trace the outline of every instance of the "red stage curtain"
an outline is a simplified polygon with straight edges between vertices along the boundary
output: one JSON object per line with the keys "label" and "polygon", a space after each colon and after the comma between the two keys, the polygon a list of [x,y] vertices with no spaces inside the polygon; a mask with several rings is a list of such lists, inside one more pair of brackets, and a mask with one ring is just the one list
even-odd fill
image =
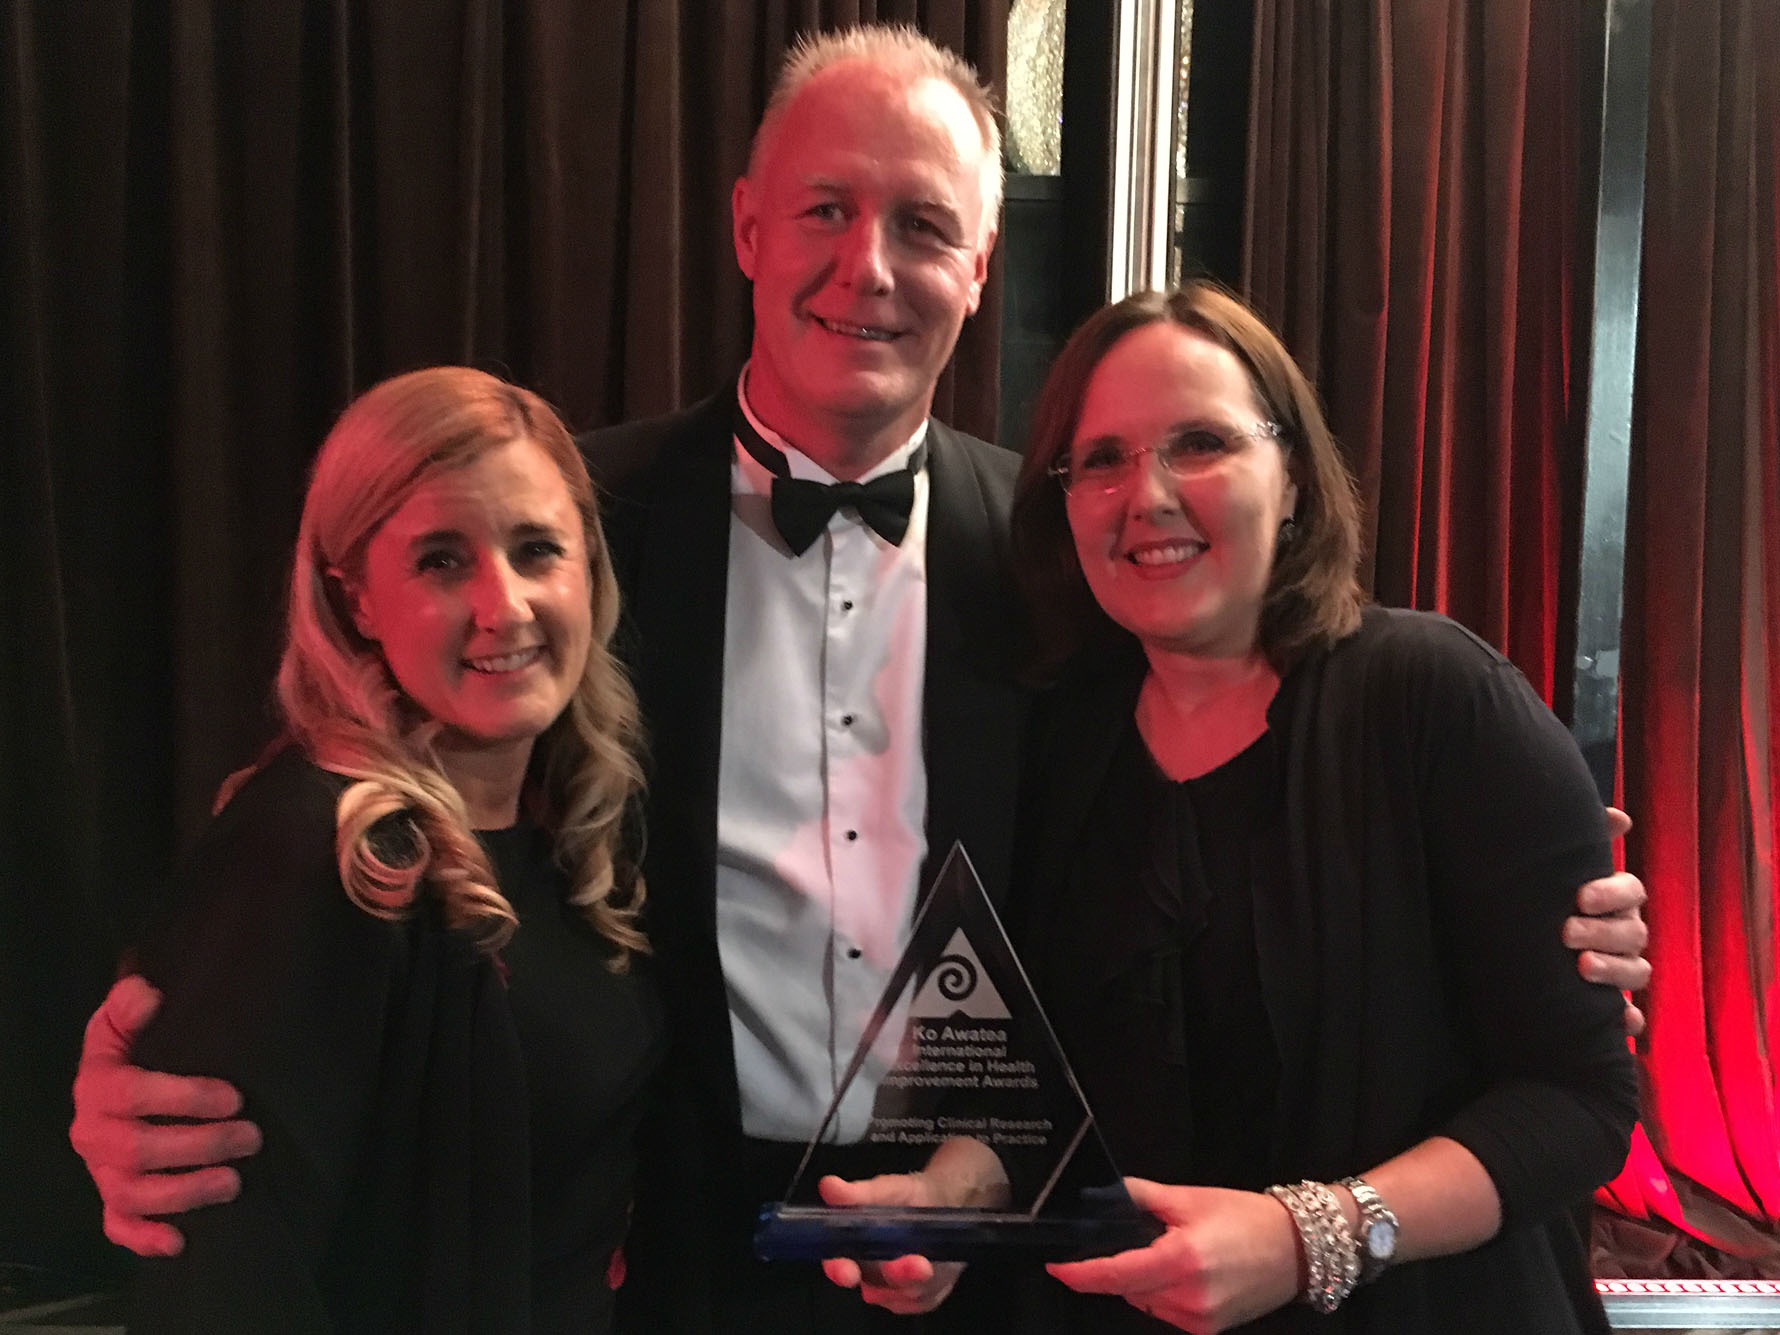
{"label": "red stage curtain", "polygon": [[1780,712],[1780,131],[1780,0],[1662,0],[1655,6],[1638,377],[1629,535],[1622,753],[1626,802],[1639,818],[1628,852],[1651,892],[1653,982],[1648,999],[1646,1127],[1672,1182],[1672,1195],[1652,1163],[1614,1184],[1623,1205],[1672,1218],[1733,1257],[1677,1253],[1676,1267],[1780,1274],[1773,1233],[1748,1228],[1780,1218],[1780,1129],[1775,1116],[1775,908],[1780,889],[1780,741],[1772,725]]}
{"label": "red stage curtain", "polygon": [[1571,282],[1583,255],[1576,204],[1578,32],[1570,7],[1531,0],[1409,5],[1370,0],[1335,5],[1257,2],[1244,270],[1249,293],[1318,383],[1361,485],[1368,519],[1366,576],[1379,601],[1445,611],[1501,646],[1550,699],[1562,638],[1559,593],[1569,421],[1568,348],[1577,313]]}
{"label": "red stage curtain", "polygon": [[[1573,6],[1518,0],[1402,6],[1379,0],[1333,5],[1257,0],[1244,281],[1320,386],[1362,486],[1370,517],[1367,575],[1379,600],[1445,611],[1501,646],[1560,709],[1571,638],[1582,394],[1569,375],[1586,292],[1592,201],[1577,196],[1584,106],[1598,52]],[[1622,1208],[1654,1211],[1745,1257],[1773,1250],[1761,1229],[1780,1208],[1772,1064],[1777,825],[1775,707],[1780,701],[1779,292],[1776,288],[1780,0],[1657,0],[1653,51],[1650,156],[1623,675],[1625,800],[1638,819],[1628,856],[1651,890],[1650,1133],[1676,1177],[1673,1190],[1646,1144],[1614,1188]]]}

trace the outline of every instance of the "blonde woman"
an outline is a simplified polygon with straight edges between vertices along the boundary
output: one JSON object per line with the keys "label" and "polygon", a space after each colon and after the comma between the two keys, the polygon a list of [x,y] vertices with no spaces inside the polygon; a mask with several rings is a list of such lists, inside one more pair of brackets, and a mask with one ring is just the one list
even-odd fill
{"label": "blonde woman", "polygon": [[144,1264],[133,1330],[608,1329],[634,1165],[633,1137],[664,1039],[639,913],[644,893],[627,836],[640,786],[635,698],[609,650],[618,599],[585,466],[559,419],[536,395],[474,370],[441,366],[378,384],[345,411],[316,458],[299,531],[277,695],[285,736],[267,759],[231,779],[141,964],[166,999],[136,1051],[165,1071],[224,1077],[241,1090],[265,1149],[240,1165],[240,1196],[183,1218],[184,1251]]}

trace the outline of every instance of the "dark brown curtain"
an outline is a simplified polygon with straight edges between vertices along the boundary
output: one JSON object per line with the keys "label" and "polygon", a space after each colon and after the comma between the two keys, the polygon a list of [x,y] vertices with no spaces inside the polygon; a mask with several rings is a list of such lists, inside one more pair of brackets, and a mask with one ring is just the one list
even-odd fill
{"label": "dark brown curtain", "polygon": [[[1445,611],[1501,647],[1560,709],[1571,635],[1583,385],[1573,382],[1592,244],[1589,200],[1578,197],[1584,98],[1598,96],[1598,34],[1583,23],[1586,7],[1527,0],[1319,3],[1258,0],[1244,266],[1250,292],[1315,378],[1361,482],[1370,519],[1368,576],[1378,600]],[[1772,725],[1780,698],[1780,285],[1780,0],[1656,0],[1623,680],[1623,798],[1637,819],[1627,856],[1650,890],[1656,980],[1649,999],[1647,1126],[1663,1161],[1641,1140],[1611,1199],[1651,1227],[1620,1230],[1605,1264],[1647,1273],[1772,1272],[1780,1177],[1773,1063],[1780,750]],[[1677,1247],[1682,1231],[1713,1245]]]}
{"label": "dark brown curtain", "polygon": [[[0,408],[0,742],[6,798],[0,838],[0,1262],[90,1263],[97,1214],[63,1139],[78,1029],[176,850],[201,823],[218,780],[266,740],[284,572],[308,460],[335,412],[369,382],[422,363],[468,361],[536,386],[578,427],[667,410],[718,388],[747,354],[749,305],[730,245],[729,194],[774,69],[798,30],[872,20],[910,21],[1002,80],[1007,0],[607,0],[463,0],[186,0],[176,5],[95,0],[0,0],[0,335],[5,338]],[[945,420],[987,437],[996,423],[1000,295],[995,276],[935,402]]]}

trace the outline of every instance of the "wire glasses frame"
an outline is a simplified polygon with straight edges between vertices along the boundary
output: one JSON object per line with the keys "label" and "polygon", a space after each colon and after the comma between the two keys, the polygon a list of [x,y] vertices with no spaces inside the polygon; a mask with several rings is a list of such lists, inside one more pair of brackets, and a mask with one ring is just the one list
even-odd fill
{"label": "wire glasses frame", "polygon": [[1133,450],[1092,450],[1080,465],[1073,468],[1066,455],[1045,470],[1057,479],[1065,494],[1115,494],[1130,485],[1136,476],[1139,462],[1144,456],[1154,454],[1174,478],[1190,476],[1208,459],[1222,455],[1236,440],[1271,439],[1285,442],[1284,429],[1278,422],[1264,421],[1245,429],[1196,428],[1175,433],[1159,443]]}

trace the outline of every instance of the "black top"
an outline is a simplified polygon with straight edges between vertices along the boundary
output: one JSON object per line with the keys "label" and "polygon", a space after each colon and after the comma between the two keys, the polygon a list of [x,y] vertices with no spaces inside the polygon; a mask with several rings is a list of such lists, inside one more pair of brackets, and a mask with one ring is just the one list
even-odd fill
{"label": "black top", "polygon": [[[1185,1074],[1192,1115],[1180,1123],[1187,1176],[1163,1179],[1258,1190],[1270,1184],[1267,1151],[1270,1115],[1278,1090],[1278,1058],[1267,1024],[1256,957],[1249,845],[1260,828],[1273,825],[1277,804],[1264,749],[1258,742],[1207,775],[1176,784],[1147,764],[1157,835],[1172,834],[1173,854],[1155,865],[1178,870],[1175,893],[1182,902],[1203,904],[1203,925],[1183,923],[1182,1015]],[[1130,741],[1140,752],[1144,747],[1133,722]]]}
{"label": "black top", "polygon": [[500,831],[485,838],[522,925],[505,957],[511,989],[492,963],[443,926],[428,900],[403,922],[380,921],[347,900],[334,865],[334,804],[345,782],[288,750],[252,778],[214,820],[185,866],[170,905],[142,952],[143,970],[167,998],[135,1049],[149,1067],[232,1080],[266,1137],[263,1152],[239,1164],[244,1189],[236,1201],[179,1217],[188,1245],[180,1257],[143,1264],[133,1331],[604,1331],[611,1325],[608,1261],[623,1232],[634,1169],[633,1140],[664,1034],[648,961],[612,974],[604,941],[561,906],[564,877],[550,863],[547,839],[531,829]]}
{"label": "black top", "polygon": [[507,999],[526,1065],[530,1115],[534,1330],[595,1331],[609,1328],[613,1303],[611,1258],[624,1240],[636,1164],[636,1132],[645,1108],[647,1089],[663,1054],[664,1022],[650,959],[634,957],[625,973],[610,970],[611,947],[566,900],[569,881],[553,860],[549,834],[531,825],[478,834],[496,864],[500,883],[521,924],[503,954],[507,970]]}
{"label": "black top", "polygon": [[[1125,869],[1124,877],[1105,877],[1109,914],[1121,913],[1111,883],[1121,879],[1131,897],[1158,907],[1174,923],[1144,960],[1109,983],[1102,1001],[1047,996],[1043,999],[1088,1096],[1118,1171],[1162,1182],[1263,1190],[1269,1183],[1273,1110],[1278,1093],[1278,1056],[1266,1018],[1257,959],[1250,846],[1276,824],[1277,788],[1265,737],[1204,776],[1176,783],[1161,772],[1128,716],[1111,769],[1082,832],[1077,855],[1083,865]],[[1118,1299],[1071,1296],[1040,1283],[1034,1297],[1067,1310],[1070,1331],[1157,1332],[1174,1329]]]}
{"label": "black top", "polygon": [[[1234,763],[1172,795],[1133,736],[1131,720],[1144,669],[1140,653],[1101,655],[1044,703],[1034,736],[1010,926],[1121,1170],[1189,1184],[1202,1172],[1241,1187],[1362,1172],[1432,1135],[1450,1136],[1475,1154],[1497,1186],[1505,1222],[1495,1240],[1461,1255],[1395,1267],[1326,1320],[1295,1304],[1254,1323],[1254,1331],[1335,1330],[1401,1335],[1606,1331],[1567,1209],[1619,1168],[1636,1114],[1636,1085],[1616,992],[1582,982],[1559,934],[1579,884],[1610,869],[1599,800],[1571,739],[1506,660],[1450,621],[1427,615],[1369,608],[1359,632],[1289,671],[1267,714],[1267,732]],[[1021,1331],[1163,1330],[1123,1303],[1079,1299],[1054,1283],[1029,1290]],[[1248,918],[1243,922],[1240,886],[1209,884],[1227,875],[1248,881]],[[1191,813],[1197,839],[1158,828]],[[1247,963],[1229,960],[1247,926],[1253,933]],[[1206,872],[1202,887],[1182,860],[1195,852]],[[1267,1043],[1252,1033],[1257,994]],[[1243,833],[1205,838],[1213,821]],[[1249,810],[1235,824],[1224,798]]]}

